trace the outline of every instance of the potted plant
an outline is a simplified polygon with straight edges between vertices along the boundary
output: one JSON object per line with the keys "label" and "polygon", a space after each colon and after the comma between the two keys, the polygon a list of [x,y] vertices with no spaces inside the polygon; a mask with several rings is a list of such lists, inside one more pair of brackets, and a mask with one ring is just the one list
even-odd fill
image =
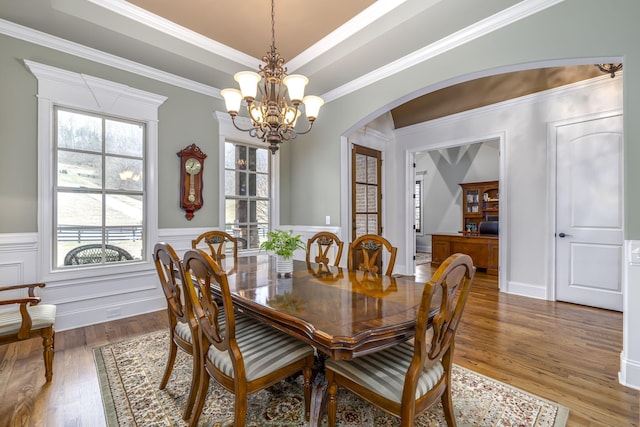
{"label": "potted plant", "polygon": [[277,230],[267,232],[267,239],[260,244],[260,249],[264,249],[277,255],[276,270],[278,274],[290,275],[293,271],[293,256],[296,249],[307,250],[302,240],[300,235],[293,235],[292,231]]}

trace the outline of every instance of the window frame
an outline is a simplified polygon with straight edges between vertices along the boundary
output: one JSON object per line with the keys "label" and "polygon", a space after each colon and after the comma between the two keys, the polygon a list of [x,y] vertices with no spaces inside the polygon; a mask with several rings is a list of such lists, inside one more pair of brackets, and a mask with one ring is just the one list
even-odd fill
{"label": "window frame", "polygon": [[[219,205],[219,230],[225,230],[226,219],[225,218],[226,199],[225,194],[225,143],[227,142],[255,146],[261,148],[269,148],[269,144],[249,135],[249,133],[238,130],[233,124],[231,118],[227,112],[217,111],[213,114],[218,123],[219,141],[219,198],[221,202]],[[280,198],[279,194],[280,158],[280,150],[274,155],[269,152],[270,166],[270,191],[269,214],[269,230],[273,230],[279,226],[279,212]],[[249,119],[244,117],[236,117],[236,121],[241,128],[250,128],[251,124]],[[239,256],[246,256],[258,254],[259,249],[240,251]]]}
{"label": "window frame", "polygon": [[[109,242],[109,231],[113,226],[107,226],[106,203],[106,195],[130,195],[142,197],[142,218],[143,222],[140,226],[142,233],[140,239],[143,243],[141,259],[137,259],[136,254],[131,253],[135,260],[144,260],[149,256],[146,252],[146,239],[145,224],[147,208],[146,203],[146,169],[145,165],[147,140],[146,123],[99,113],[53,105],[53,119],[52,123],[54,127],[53,136],[53,165],[52,174],[54,192],[53,205],[53,243],[52,260],[54,269],[82,268],[88,268],[96,265],[90,264],[68,266],[62,265],[56,265],[56,261],[60,259],[62,254],[58,250],[60,249],[58,208],[60,207],[60,194],[100,194],[103,202],[101,224],[100,226],[85,226],[79,230],[99,230],[101,237],[99,243],[105,245],[114,244]],[[101,143],[100,151],[91,151],[71,149],[66,147],[61,147],[58,139],[59,131],[59,119],[60,112],[64,112],[96,118],[102,122]],[[89,188],[61,186],[58,176],[60,153],[75,153],[101,157],[102,174],[101,187]],[[113,153],[109,153],[106,149],[106,121],[118,122],[142,126],[142,157]],[[128,158],[142,161],[142,168],[143,186],[141,190],[115,190],[106,186],[106,166],[108,158]],[[98,265],[111,265],[124,262],[133,262],[129,260],[109,263],[104,262],[96,263]]]}
{"label": "window frame", "polygon": [[[271,179],[272,171],[271,158],[272,154],[267,146],[229,140],[222,142],[225,146],[225,157],[226,155],[226,144],[230,144],[247,148],[247,156],[250,149],[261,149],[266,151],[267,159],[267,170],[266,174],[268,179],[268,193],[267,197],[250,195],[250,177],[252,173],[248,167],[244,170],[236,168],[231,169],[227,168],[226,156],[223,161],[225,172],[230,171],[239,171],[246,174],[247,180],[246,184],[247,188],[246,195],[226,195],[226,173],[225,176],[225,191],[222,198],[225,205],[225,217],[223,218],[224,226],[223,230],[237,238],[244,239],[242,236],[237,236],[232,232],[227,231],[226,227],[229,222],[226,218],[226,204],[228,200],[234,200],[238,201],[243,200],[247,202],[247,221],[243,223],[247,225],[249,231],[252,224],[260,225],[260,222],[250,220],[250,211],[251,201],[260,201],[265,200],[269,203],[267,226],[264,237],[266,238],[266,232],[270,230],[271,208],[273,190],[271,187]],[[239,245],[238,252],[243,253],[250,251],[255,252],[260,247],[243,249]],[[260,174],[265,176],[265,172],[252,171],[256,176]],[[247,234],[247,244],[249,246],[250,234]]]}
{"label": "window frame", "polygon": [[[417,236],[424,236],[424,177],[421,175],[415,175],[414,193],[414,197],[413,216],[413,221],[415,228],[415,232]],[[416,189],[419,188],[419,193],[417,196]],[[418,215],[418,221],[415,220]],[[419,209],[419,213],[415,212]],[[419,222],[419,226],[415,225]]]}
{"label": "window frame", "polygon": [[[163,96],[143,91],[124,85],[95,77],[53,67],[24,59],[26,66],[38,80],[38,176],[38,280],[48,281],[82,279],[86,280],[89,270],[92,277],[146,271],[153,269],[152,246],[157,239],[158,231],[157,212],[158,200],[157,177],[158,141],[158,109],[167,98]],[[146,128],[145,175],[145,199],[144,226],[146,234],[144,251],[146,259],[126,263],[98,264],[84,268],[58,269],[54,262],[54,186],[55,181],[54,118],[54,106],[104,115],[144,123]]]}

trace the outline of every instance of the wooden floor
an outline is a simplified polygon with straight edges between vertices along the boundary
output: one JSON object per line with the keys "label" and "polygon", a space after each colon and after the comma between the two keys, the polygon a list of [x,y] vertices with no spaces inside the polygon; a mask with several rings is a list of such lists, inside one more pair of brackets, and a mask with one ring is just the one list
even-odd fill
{"label": "wooden floor", "polygon": [[[497,289],[496,278],[478,273],[458,332],[455,363],[569,407],[570,411],[568,426],[638,426],[640,392],[621,386],[617,381],[622,345],[622,314],[564,303],[556,303],[516,296],[500,294]],[[41,344],[37,339],[17,345],[0,346],[0,426],[100,427],[105,425],[103,410],[92,352],[93,347],[154,331],[166,327],[165,312],[158,312],[131,318],[57,333],[53,382],[45,386]],[[426,278],[430,273],[429,264],[418,266],[418,277]]]}

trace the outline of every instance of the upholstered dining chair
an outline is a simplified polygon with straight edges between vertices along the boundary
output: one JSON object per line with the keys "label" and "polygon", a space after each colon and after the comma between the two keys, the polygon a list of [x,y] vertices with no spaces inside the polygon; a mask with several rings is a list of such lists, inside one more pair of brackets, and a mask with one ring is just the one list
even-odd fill
{"label": "upholstered dining chair", "polygon": [[359,270],[374,273],[378,273],[382,264],[383,249],[385,249],[389,255],[388,263],[385,275],[389,276],[392,274],[395,263],[397,248],[392,246],[388,240],[381,236],[369,234],[366,234],[356,239],[350,244],[348,254],[348,270]]}
{"label": "upholstered dining chair", "polygon": [[196,249],[204,244],[208,248],[210,256],[215,260],[219,261],[226,258],[226,252],[228,245],[231,245],[233,253],[234,260],[237,260],[238,254],[238,239],[223,231],[214,230],[203,233],[193,240],[192,241],[192,249]]}
{"label": "upholstered dining chair", "polygon": [[[448,427],[456,425],[451,396],[451,374],[456,332],[463,312],[475,272],[471,258],[465,254],[453,254],[444,261],[424,288],[416,320],[416,334],[413,343],[406,342],[378,352],[348,361],[325,360],[325,369],[328,386],[328,425],[332,427],[336,425],[337,394],[339,386],[346,388],[385,411],[400,418],[401,427],[413,426],[415,417],[441,400]],[[440,296],[439,310],[429,325],[428,319],[434,295]]]}
{"label": "upholstered dining chair", "polygon": [[[190,250],[185,253],[183,260],[188,294],[198,323],[200,349],[199,353],[200,373],[198,396],[190,422],[190,426],[196,426],[204,405],[211,377],[226,389],[235,395],[234,414],[234,426],[244,426],[247,412],[247,395],[270,386],[298,372],[303,371],[304,385],[305,417],[309,421],[310,409],[312,368],[314,361],[314,348],[262,322],[253,319],[246,315],[240,317],[234,309],[230,290],[226,274],[207,253],[201,250]],[[211,286],[216,287],[220,292],[222,308],[212,296]]]}
{"label": "upholstered dining chair", "polygon": [[[306,260],[307,264],[312,261],[319,264],[329,265],[331,262],[329,251],[334,245],[336,249],[335,257],[333,259],[333,265],[338,266],[340,262],[344,244],[338,237],[338,236],[330,232],[318,232],[310,238],[307,242]],[[317,251],[315,257],[311,260],[311,254],[313,245],[317,246]]]}
{"label": "upholstered dining chair", "polygon": [[8,310],[0,312],[0,345],[12,343],[38,337],[42,338],[46,382],[51,382],[53,373],[54,346],[55,334],[54,328],[56,313],[56,305],[50,304],[40,304],[41,300],[35,293],[35,288],[45,288],[45,283],[19,285],[0,287],[0,292],[27,290],[27,296],[0,300],[0,307],[9,306]]}
{"label": "upholstered dining chair", "polygon": [[157,272],[167,303],[167,311],[170,335],[168,360],[159,386],[161,390],[165,389],[173,369],[178,348],[192,356],[193,368],[192,372],[191,387],[183,415],[184,420],[188,420],[194,405],[197,391],[197,384],[200,374],[200,365],[197,361],[198,352],[197,331],[197,324],[183,288],[184,274],[182,263],[179,257],[171,246],[167,243],[159,242],[154,245],[154,260]]}

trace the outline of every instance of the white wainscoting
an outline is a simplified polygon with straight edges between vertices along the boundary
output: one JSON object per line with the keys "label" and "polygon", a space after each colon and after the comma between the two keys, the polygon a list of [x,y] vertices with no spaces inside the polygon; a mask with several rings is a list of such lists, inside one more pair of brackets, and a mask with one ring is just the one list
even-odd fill
{"label": "white wainscoting", "polygon": [[[113,274],[105,274],[103,269],[88,269],[85,277],[71,279],[48,281],[45,288],[39,294],[45,303],[57,304],[56,330],[61,331],[165,309],[166,302],[158,281],[154,265],[151,260],[135,271]],[[0,286],[38,282],[37,272],[38,248],[38,233],[2,233],[0,237]],[[191,240],[200,234],[213,228],[197,228],[159,229],[158,240],[170,244],[181,257],[191,246]],[[279,226],[280,229],[289,230],[301,235],[304,242],[315,233],[321,231],[329,231],[338,235],[342,240],[339,227],[289,226]],[[16,291],[0,297],[10,298],[27,295],[25,291]],[[305,260],[304,251],[298,251],[293,258]],[[343,263],[346,267],[346,256],[343,252]]]}

